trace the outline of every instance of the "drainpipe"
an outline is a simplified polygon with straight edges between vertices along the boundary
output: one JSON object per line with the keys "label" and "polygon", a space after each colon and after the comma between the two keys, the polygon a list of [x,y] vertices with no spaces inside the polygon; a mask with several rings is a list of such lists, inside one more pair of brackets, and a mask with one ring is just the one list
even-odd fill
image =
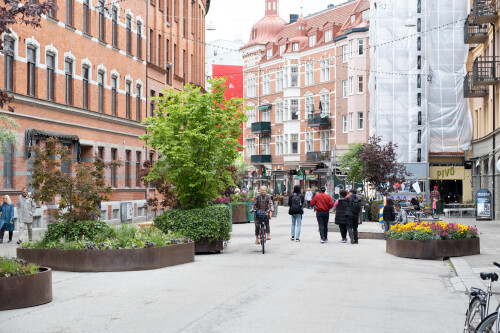
{"label": "drainpipe", "polygon": [[[148,9],[149,2],[145,0],[146,14],[146,27],[145,31],[146,39],[146,57],[145,62],[146,60],[145,81],[145,87],[146,105],[145,109],[146,113],[145,117],[147,118],[148,116],[148,108],[149,104],[148,97],[147,97],[149,92],[148,79],[148,64],[147,62],[149,50],[148,48],[149,40],[149,20],[148,22],[149,14],[149,7]],[[148,218],[149,211],[148,198],[149,186],[146,186],[145,197],[146,202],[147,206],[146,218]],[[144,153],[144,161],[148,160],[147,145],[147,141],[145,142]],[[145,130],[145,134],[147,134],[147,130]]]}
{"label": "drainpipe", "polygon": [[[495,208],[496,198],[495,191],[496,179],[495,181],[496,173],[496,151],[495,153],[496,147],[496,138],[495,134],[496,126],[496,115],[495,117],[496,109],[496,86],[494,83],[493,88],[493,119],[492,124],[493,122],[492,129],[493,127],[492,138],[493,142],[492,145],[493,153],[492,182],[492,220],[495,220]],[[496,28],[495,24],[492,24],[493,28],[493,61],[494,71],[493,75],[496,76],[496,62],[495,64],[496,56]]]}

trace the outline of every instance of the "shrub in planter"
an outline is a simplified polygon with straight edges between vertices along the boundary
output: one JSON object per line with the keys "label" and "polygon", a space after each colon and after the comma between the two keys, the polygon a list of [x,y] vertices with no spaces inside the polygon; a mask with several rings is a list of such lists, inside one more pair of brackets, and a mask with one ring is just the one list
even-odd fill
{"label": "shrub in planter", "polygon": [[416,240],[424,242],[434,240],[451,240],[464,239],[479,238],[479,236],[477,228],[469,226],[452,223],[438,222],[412,222],[405,224],[397,224],[391,227],[386,237],[402,240]]}
{"label": "shrub in planter", "polygon": [[32,263],[29,263],[21,259],[11,258],[4,258],[0,257],[0,278],[5,277],[19,276],[36,274],[40,271],[40,267]]}
{"label": "shrub in planter", "polygon": [[68,223],[58,222],[60,223],[50,223],[48,226],[43,240],[46,242],[58,242],[62,239],[67,240],[72,240],[84,238],[88,240],[94,240],[99,235],[111,234],[112,230],[108,223],[98,220],[92,220],[90,221],[83,221]]}
{"label": "shrub in planter", "polygon": [[177,232],[182,234],[197,242],[207,238],[211,241],[224,241],[230,239],[231,220],[228,206],[224,205],[214,205],[203,208],[184,210],[178,209],[174,210],[170,210],[159,216],[154,219],[155,225],[165,233],[172,232]]}

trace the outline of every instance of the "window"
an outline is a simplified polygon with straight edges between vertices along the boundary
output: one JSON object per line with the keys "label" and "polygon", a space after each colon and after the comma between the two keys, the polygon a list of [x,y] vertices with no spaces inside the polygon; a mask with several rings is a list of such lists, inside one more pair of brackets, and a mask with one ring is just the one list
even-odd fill
{"label": "window", "polygon": [[299,103],[298,99],[294,99],[290,100],[290,115],[291,113],[290,119],[293,120],[298,120],[299,118]]}
{"label": "window", "polygon": [[360,55],[360,56],[364,54],[364,39],[358,39],[358,55]]}
{"label": "window", "polygon": [[422,84],[421,86],[421,74],[418,74],[417,77],[417,88],[421,88]]}
{"label": "window", "polygon": [[55,68],[55,59],[54,55],[50,54],[47,54],[46,58],[47,64],[46,62],[47,72],[47,99],[51,101],[54,101],[54,90]]}
{"label": "window", "polygon": [[[61,161],[61,172],[65,174],[69,174],[71,171],[71,165],[69,161]],[[62,145],[71,155],[71,148],[70,144],[66,143]]]}
{"label": "window", "polygon": [[310,85],[314,84],[314,63],[307,63],[305,67],[306,72],[305,75],[305,83],[306,85]]}
{"label": "window", "polygon": [[170,42],[167,38],[166,43],[166,65],[167,75],[166,73],[167,79],[167,84],[171,85],[170,78],[170,69],[171,65],[170,60],[170,54],[169,50],[170,44]]}
{"label": "window", "polygon": [[154,30],[150,29],[149,42],[149,62],[152,63],[153,61],[153,51],[152,53],[153,47],[153,35],[154,37],[153,31]]}
{"label": "window", "polygon": [[126,150],[125,157],[125,187],[131,187],[131,183],[130,179],[131,173],[130,175],[131,161],[131,152],[130,150]]}
{"label": "window", "polygon": [[349,77],[349,94],[352,95],[354,94],[354,88],[353,77]]}
{"label": "window", "polygon": [[162,48],[161,50],[162,42],[162,37],[159,33],[158,37],[157,54],[157,62],[159,67],[163,66],[162,65]]}
{"label": "window", "polygon": [[256,120],[256,116],[255,109],[252,105],[251,108],[251,109],[247,111],[247,118],[248,118],[247,122],[247,126],[250,127],[251,127],[252,123],[254,123]]}
{"label": "window", "polygon": [[99,0],[99,40],[104,41],[105,41],[105,11],[106,9],[104,0]]}
{"label": "window", "polygon": [[14,158],[13,151],[13,145],[9,142],[7,142],[6,145],[5,150],[2,155],[3,155],[3,189],[9,189],[13,188],[13,156]]}
{"label": "window", "polygon": [[369,18],[370,10],[366,10],[362,12],[362,20],[365,21],[369,20]]}
{"label": "window", "polygon": [[276,136],[276,150],[275,152],[277,156],[279,156],[283,155],[283,137],[282,135],[280,136]]}
{"label": "window", "polygon": [[347,116],[342,116],[342,129],[343,133],[347,133]]}
{"label": "window", "polygon": [[137,86],[136,84],[136,120],[139,122],[143,121],[142,120],[141,101],[141,90],[142,86],[138,84]]}
{"label": "window", "polygon": [[131,109],[131,83],[130,81],[126,81],[126,118],[129,119],[130,119],[131,113],[130,115]]}
{"label": "window", "polygon": [[271,115],[270,109],[266,109],[268,110],[262,111],[262,115],[261,120],[263,122],[268,122],[272,121],[270,119],[270,113]]}
{"label": "window", "polygon": [[10,38],[5,38],[4,43],[4,89],[8,91],[13,91],[14,73],[14,46],[15,41]]}
{"label": "window", "polygon": [[251,157],[252,155],[256,155],[255,152],[255,139],[248,139],[247,142],[247,157]]}
{"label": "window", "polygon": [[364,128],[364,114],[362,112],[358,112],[358,130],[363,130]]}
{"label": "window", "polygon": [[417,32],[421,32],[422,28],[421,18],[418,18],[417,21]]}
{"label": "window", "polygon": [[[56,19],[56,11],[52,9],[49,9],[47,12],[47,17],[54,19]],[[56,5],[55,0],[48,0],[47,3],[54,3],[52,4]]]}
{"label": "window", "polygon": [[276,91],[278,92],[283,90],[283,71],[278,71],[276,75],[277,76],[276,81]]}
{"label": "window", "polygon": [[103,161],[104,161],[104,147],[98,147],[98,158]]}
{"label": "window", "polygon": [[363,92],[364,94],[364,77],[362,76],[358,76],[358,93],[362,94]]}
{"label": "window", "polygon": [[306,117],[308,118],[314,111],[314,96],[310,96],[305,98],[305,107]]}
{"label": "window", "polygon": [[[110,167],[111,174],[111,178],[110,180],[111,186],[116,188],[117,186],[116,175],[117,171],[117,167],[118,166],[114,165]],[[117,160],[117,150],[116,148],[112,148],[111,151],[111,160],[112,162],[116,162]]]}
{"label": "window", "polygon": [[352,58],[354,54],[354,40],[350,40],[349,43],[349,58]]}
{"label": "window", "polygon": [[71,26],[73,26],[73,14],[74,0],[66,0],[66,25]]}
{"label": "window", "polygon": [[292,46],[292,50],[294,51],[298,51],[299,47],[299,44],[297,43],[293,43]]}
{"label": "window", "polygon": [[276,118],[275,121],[277,123],[282,123],[283,121],[283,102],[281,101],[276,103],[275,118]]}
{"label": "window", "polygon": [[90,19],[89,4],[89,0],[83,0],[83,33],[89,34],[90,32]]}
{"label": "window", "polygon": [[36,96],[36,49],[32,47],[28,47],[27,50],[27,94],[30,96]]}
{"label": "window", "polygon": [[88,109],[89,107],[89,71],[90,71],[89,67],[83,65],[82,70],[82,79],[83,81],[82,86],[83,90],[82,92],[83,100],[82,104],[84,109]]}
{"label": "window", "polygon": [[137,151],[139,152],[136,152],[136,187],[140,187],[141,185],[141,175],[140,177],[141,169],[141,163],[142,161],[141,152]]}
{"label": "window", "polygon": [[149,155],[149,160],[151,164],[151,166],[154,166],[154,152],[150,152]]}
{"label": "window", "polygon": [[347,98],[347,80],[343,80],[345,81],[342,81],[342,94],[343,98]]}
{"label": "window", "polygon": [[137,22],[137,57],[138,59],[142,59],[142,24],[139,22]]}
{"label": "window", "polygon": [[155,101],[153,99],[155,96],[155,92],[156,91],[152,90],[150,92],[150,115],[151,117],[154,116],[155,105]]}
{"label": "window", "polygon": [[131,32],[132,26],[132,20],[130,16],[126,16],[126,52],[129,54],[133,53],[132,52],[131,38],[132,38],[131,34],[133,33]]}
{"label": "window", "polygon": [[320,101],[321,105],[320,110],[321,108],[321,116],[329,116],[330,114],[330,96],[329,94],[325,94],[320,96]]}
{"label": "window", "polygon": [[312,133],[305,133],[305,153],[313,152],[314,150],[314,133],[310,132]]}
{"label": "window", "polygon": [[291,145],[291,154],[299,154],[299,135],[297,134],[291,134],[290,138],[292,139],[290,141]]}
{"label": "window", "polygon": [[255,97],[256,95],[256,78],[252,76],[252,77],[248,79],[248,83],[247,92],[248,97]]}
{"label": "window", "polygon": [[352,25],[355,21],[355,15],[351,15],[350,20]]}
{"label": "window", "polygon": [[299,70],[298,66],[292,66],[291,69],[291,87],[296,87],[298,86],[299,76]]}
{"label": "window", "polygon": [[280,45],[280,56],[281,56],[285,53],[286,49],[286,44],[282,44],[284,45]]}
{"label": "window", "polygon": [[343,63],[349,62],[348,61],[348,46],[346,45],[345,44],[342,48]]}
{"label": "window", "polygon": [[271,93],[270,86],[270,74],[265,74],[263,80],[263,94],[266,95]]}
{"label": "window", "polygon": [[321,152],[325,152],[330,150],[330,131],[321,131],[320,134],[320,148]]}
{"label": "window", "polygon": [[118,9],[115,7],[113,7],[112,10],[112,46],[116,48],[119,46],[117,46],[118,34]]}
{"label": "window", "polygon": [[269,155],[271,154],[270,147],[270,137],[263,137],[262,140],[262,148],[260,154],[263,155]]}
{"label": "window", "polygon": [[417,37],[417,51],[421,51],[421,37],[419,37],[421,36]]}
{"label": "window", "polygon": [[321,82],[325,82],[330,80],[330,61],[329,59],[325,59],[321,61]]}
{"label": "window", "polygon": [[104,73],[103,71],[99,71],[98,74],[98,111],[99,113],[103,113],[104,111]]}
{"label": "window", "polygon": [[417,3],[417,13],[421,13],[421,8],[422,8],[421,4],[421,0],[418,0]]}
{"label": "window", "polygon": [[325,33],[325,43],[332,41],[332,38],[333,34],[332,30],[327,30]]}
{"label": "window", "polygon": [[73,105],[73,61],[70,59],[66,59],[65,62],[65,103],[68,105]]}
{"label": "window", "polygon": [[273,51],[272,49],[268,49],[267,51],[267,55],[266,56],[268,60],[272,58],[273,56]]}
{"label": "window", "polygon": [[353,129],[353,113],[349,113],[349,131],[352,131]]}
{"label": "window", "polygon": [[117,115],[117,78],[116,76],[112,76],[111,79],[111,88],[112,106],[112,115],[115,116]]}
{"label": "window", "polygon": [[422,64],[421,60],[421,56],[418,56],[417,59],[417,69],[421,69],[421,62]]}
{"label": "window", "polygon": [[316,45],[316,35],[312,36],[310,36],[309,39],[309,47],[312,47]]}

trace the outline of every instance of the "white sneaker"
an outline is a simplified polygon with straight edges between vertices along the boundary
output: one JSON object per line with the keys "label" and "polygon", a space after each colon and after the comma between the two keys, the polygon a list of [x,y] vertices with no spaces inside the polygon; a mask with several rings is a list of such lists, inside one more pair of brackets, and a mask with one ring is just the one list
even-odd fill
{"label": "white sneaker", "polygon": [[321,238],[320,243],[325,243],[325,241],[326,240],[322,239]]}

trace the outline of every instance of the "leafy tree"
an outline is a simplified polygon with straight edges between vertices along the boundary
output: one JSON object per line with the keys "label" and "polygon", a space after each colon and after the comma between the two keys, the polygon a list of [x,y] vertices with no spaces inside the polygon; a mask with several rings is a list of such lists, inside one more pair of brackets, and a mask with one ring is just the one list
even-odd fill
{"label": "leafy tree", "polygon": [[181,207],[176,195],[178,194],[174,193],[172,184],[167,181],[165,170],[162,170],[157,173],[157,177],[151,180],[147,177],[151,172],[153,167],[150,161],[146,160],[143,164],[143,167],[140,172],[140,176],[144,183],[147,188],[155,188],[161,196],[161,200],[155,196],[148,199],[148,205],[151,207],[157,207],[161,206],[165,208],[169,207],[173,209]]}
{"label": "leafy tree", "polygon": [[[51,202],[56,196],[60,196],[58,209],[54,214],[54,218],[72,222],[90,220],[94,217],[100,215],[100,210],[98,204],[100,200],[108,200],[113,191],[112,187],[106,184],[104,175],[105,169],[115,166],[119,166],[121,162],[103,162],[100,158],[95,158],[93,163],[77,163],[66,147],[59,145],[56,139],[49,137],[44,148],[36,146],[30,148],[34,153],[32,157],[33,161],[33,166],[30,185],[36,189],[33,196],[36,201]],[[68,166],[75,174],[66,173],[61,170],[62,165]]]}
{"label": "leafy tree", "polygon": [[228,100],[224,99],[225,79],[214,79],[210,81],[212,85],[212,91],[205,93],[201,93],[200,89],[188,84],[183,91],[168,90],[163,98],[156,98],[158,108],[154,116],[145,120],[148,132],[142,139],[147,140],[147,144],[161,153],[161,157],[146,178],[150,181],[161,178],[173,185],[173,190],[183,208],[201,208],[206,206],[210,200],[214,199],[229,186],[234,186],[234,181],[232,177],[231,166],[240,153],[236,148],[241,147],[238,141],[242,133],[240,126],[246,119],[243,109],[243,100],[235,98]]}
{"label": "leafy tree", "polygon": [[16,129],[20,126],[11,118],[0,114],[0,153],[4,153],[7,150],[8,144],[13,144],[15,148],[16,136],[16,132],[10,128]]}
{"label": "leafy tree", "polygon": [[347,173],[347,180],[354,182],[361,179],[361,173],[363,166],[362,162],[358,155],[363,147],[363,143],[354,143],[349,145],[349,151],[345,153],[339,158],[339,162],[342,172]]}
{"label": "leafy tree", "polygon": [[406,177],[411,175],[403,164],[396,161],[396,154],[395,149],[398,146],[390,142],[384,146],[380,144],[382,138],[373,136],[374,137],[370,137],[369,142],[364,144],[361,150],[359,151],[358,156],[362,162],[363,166],[361,171],[361,175],[368,184],[369,184],[383,195],[386,195],[391,192],[395,191],[394,184],[404,182]]}

